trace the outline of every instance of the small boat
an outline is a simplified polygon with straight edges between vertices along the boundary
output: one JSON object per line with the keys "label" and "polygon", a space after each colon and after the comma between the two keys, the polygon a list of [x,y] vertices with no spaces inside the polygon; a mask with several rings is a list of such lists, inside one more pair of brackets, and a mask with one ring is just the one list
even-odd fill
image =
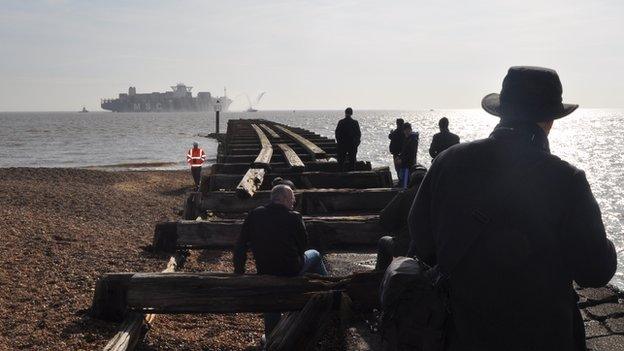
{"label": "small boat", "polygon": [[90,112],[83,106],[82,110],[78,112],[82,113],[85,113]]}
{"label": "small boat", "polygon": [[247,109],[246,112],[258,112],[258,110],[254,109],[250,107],[250,108]]}

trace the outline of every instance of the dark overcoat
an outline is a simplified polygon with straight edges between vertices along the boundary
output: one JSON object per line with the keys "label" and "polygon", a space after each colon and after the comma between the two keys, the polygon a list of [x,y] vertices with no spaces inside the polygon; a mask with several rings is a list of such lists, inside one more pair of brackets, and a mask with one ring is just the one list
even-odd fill
{"label": "dark overcoat", "polygon": [[[410,252],[430,264],[437,264],[449,274],[452,325],[449,350],[582,350],[585,346],[583,325],[577,305],[577,296],[573,288],[573,280],[581,286],[602,287],[612,278],[617,264],[614,246],[606,237],[599,207],[583,172],[550,153],[546,134],[536,125],[501,123],[487,139],[456,145],[441,153],[434,161],[420,188],[411,210],[409,220],[411,241]],[[509,179],[504,186],[495,185],[500,178]],[[462,261],[456,262],[466,249],[467,253]]]}
{"label": "dark overcoat", "polygon": [[447,129],[435,134],[432,139],[432,142],[429,149],[429,153],[432,158],[434,158],[440,153],[450,147],[460,142],[459,136],[453,133],[452,133]]}
{"label": "dark overcoat", "polygon": [[235,272],[241,274],[245,272],[245,265],[248,247],[252,251],[256,265],[257,273],[281,276],[297,276],[301,270],[303,263],[303,255],[307,246],[307,232],[301,214],[291,210],[280,204],[271,203],[265,206],[260,206],[249,213],[243,224],[242,229],[234,248],[233,257]]}
{"label": "dark overcoat", "polygon": [[351,117],[345,117],[339,121],[335,130],[335,137],[338,149],[343,150],[351,150],[356,148],[359,146],[361,139],[361,132],[359,124],[356,120]]}

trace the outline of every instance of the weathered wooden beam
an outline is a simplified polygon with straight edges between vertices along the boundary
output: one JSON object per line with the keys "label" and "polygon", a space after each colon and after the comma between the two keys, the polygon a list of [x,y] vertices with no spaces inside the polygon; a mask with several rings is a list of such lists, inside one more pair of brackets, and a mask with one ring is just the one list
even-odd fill
{"label": "weathered wooden beam", "polygon": [[[378,215],[367,215],[363,216],[327,217],[303,217],[308,231],[310,245],[321,250],[333,248],[375,247],[379,239],[385,232],[379,223]],[[161,235],[167,237],[154,238],[154,248],[159,251],[171,252],[176,249],[232,248],[241,232],[243,219],[221,219],[206,221],[191,221],[183,220],[176,222],[176,231],[156,231]],[[158,243],[166,243],[166,245],[158,246]]]}
{"label": "weathered wooden beam", "polygon": [[254,196],[255,192],[259,190],[262,185],[265,175],[265,169],[259,168],[250,168],[236,187],[236,194],[241,198],[248,198]]}
{"label": "weathered wooden beam", "polygon": [[[249,163],[216,163],[211,165],[211,174],[243,174],[249,169]],[[337,162],[316,161],[318,162],[305,162],[306,170],[310,172],[342,172]],[[271,162],[271,172],[274,173],[288,173],[289,171],[286,163]],[[356,164],[355,171],[368,171],[372,170],[371,162],[357,161]]]}
{"label": "weathered wooden beam", "polygon": [[[261,149],[260,144],[255,147],[247,147],[241,148],[237,147],[231,148],[228,150],[227,154],[232,156],[237,155],[250,155],[257,154]],[[308,155],[308,152],[302,147],[298,144],[294,143],[286,143],[285,141],[284,145],[285,144],[292,148],[297,154]],[[323,146],[324,151],[330,154],[335,154],[337,151],[337,145]],[[221,154],[224,156],[226,154]]]}
{"label": "weathered wooden beam", "polygon": [[259,125],[261,126],[260,127],[264,129],[271,137],[276,139],[281,137],[271,128],[267,125],[263,123]]}
{"label": "weathered wooden beam", "polygon": [[109,341],[105,346],[103,350],[106,351],[126,351],[133,350],[142,336],[142,335],[146,330],[147,322],[144,313],[130,313],[125,319],[114,336]]}
{"label": "weathered wooden beam", "polygon": [[331,290],[337,285],[335,280],[317,277],[297,277],[287,278],[264,275],[243,275],[200,273],[173,273],[169,274],[151,273],[137,273],[132,276],[127,290],[128,306],[133,311],[148,311],[154,313],[217,313],[262,312],[289,311],[301,309],[313,294],[314,292]]}
{"label": "weathered wooden beam", "polygon": [[299,157],[295,151],[289,146],[283,143],[276,144],[282,152],[287,163],[290,168],[294,171],[302,171],[305,167],[304,163]]}
{"label": "weathered wooden beam", "polygon": [[[133,350],[139,341],[145,334],[149,328],[155,321],[156,315],[152,314],[145,315],[141,313],[129,313],[126,317],[115,335],[110,340],[104,348],[104,351],[126,351]],[[166,267],[161,273],[169,273],[173,272],[183,264],[187,256],[183,254],[179,254],[174,256],[170,257]]]}
{"label": "weathered wooden beam", "polygon": [[164,313],[247,313],[292,311],[301,310],[315,293],[326,291],[345,291],[359,310],[369,310],[378,306],[378,289],[383,273],[371,271],[340,278],[311,275],[296,277],[283,277],[264,275],[239,275],[227,273],[136,273],[131,276],[127,285],[119,293],[127,296],[127,305],[129,310],[137,312]]}
{"label": "weathered wooden beam", "polygon": [[[259,142],[256,140],[254,141],[234,141],[229,143],[228,146],[229,149],[236,148],[251,148],[259,146]],[[331,139],[313,139],[309,141],[311,141],[323,149],[327,146],[337,146],[335,140]],[[300,145],[300,144],[287,138],[286,143],[290,145]]]}
{"label": "weathered wooden beam", "polygon": [[[400,190],[396,188],[374,188],[370,189],[295,189],[295,194],[298,211],[305,215],[320,214],[324,212],[318,208],[317,201],[322,202],[326,210],[332,213],[365,211],[363,212],[371,212],[379,211],[385,207]],[[189,196],[194,198],[197,207],[196,211],[206,211],[230,213],[236,213],[247,212],[257,207],[268,203],[270,199],[270,190],[257,191],[253,198],[241,201],[233,191],[224,191],[210,192],[197,198],[192,192]]]}
{"label": "weathered wooden beam", "polygon": [[316,344],[320,337],[324,332],[329,324],[333,311],[339,308],[342,292],[338,291],[332,291],[317,293],[311,297],[301,311],[292,312],[286,316],[283,317],[270,335],[267,340],[266,349],[270,351],[282,351],[299,350],[303,351],[316,349]]}
{"label": "weathered wooden beam", "polygon": [[[392,187],[391,172],[385,167],[380,169],[375,169],[371,171],[335,172],[314,172],[292,173],[270,173],[264,176],[265,186],[261,186],[259,190],[268,190],[273,179],[278,176],[293,182],[296,187],[300,189],[315,188],[351,188],[358,189]],[[208,191],[221,190],[232,190],[238,185],[241,175],[223,174],[212,174],[207,177]]]}
{"label": "weathered wooden beam", "polygon": [[126,315],[127,309],[127,290],[130,279],[134,273],[107,273],[97,281],[91,308],[89,314],[94,318],[110,321],[119,322],[123,321]]}
{"label": "weathered wooden beam", "polygon": [[262,147],[263,148],[267,147],[271,147],[271,144],[269,140],[260,127],[255,124],[251,124],[251,126],[255,131]]}
{"label": "weathered wooden beam", "polygon": [[[269,140],[262,130],[255,124],[251,124],[251,126],[255,131],[259,140],[261,145],[261,149],[254,161],[251,168],[268,168],[270,164],[271,158],[273,154],[273,149],[271,144]],[[242,183],[246,179],[243,179]]]}
{"label": "weathered wooden beam", "polygon": [[[248,155],[217,155],[217,162],[222,163],[246,163],[250,164],[254,162],[258,156],[255,154]],[[282,154],[276,154],[272,156],[272,161],[275,162],[286,162],[286,161]],[[303,162],[313,161],[313,156],[306,154],[302,154],[304,155],[299,155]],[[335,156],[334,154],[329,156]]]}
{"label": "weathered wooden beam", "polygon": [[279,125],[275,125],[275,127],[283,132],[289,136],[289,137],[297,142],[306,149],[309,153],[315,157],[315,159],[322,158],[326,158],[328,157],[327,153],[313,142],[294,132],[283,126]]}

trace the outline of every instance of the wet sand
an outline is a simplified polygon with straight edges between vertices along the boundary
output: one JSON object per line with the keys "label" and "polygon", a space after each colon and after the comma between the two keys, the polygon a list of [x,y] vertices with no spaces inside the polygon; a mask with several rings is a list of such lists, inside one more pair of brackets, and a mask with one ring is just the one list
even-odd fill
{"label": "wet sand", "polygon": [[[117,325],[92,319],[88,315],[96,280],[105,272],[126,271],[160,271],[165,268],[167,257],[149,252],[155,224],[159,221],[176,219],[192,182],[189,171],[161,171],[119,172],[73,169],[45,169],[11,168],[0,170],[0,232],[4,241],[0,248],[0,313],[4,316],[0,322],[0,349],[100,350],[115,333]],[[262,331],[262,321],[254,315],[204,316],[181,315],[177,316],[159,316],[139,350],[254,350]],[[184,270],[232,271],[230,253],[200,251],[192,253]]]}

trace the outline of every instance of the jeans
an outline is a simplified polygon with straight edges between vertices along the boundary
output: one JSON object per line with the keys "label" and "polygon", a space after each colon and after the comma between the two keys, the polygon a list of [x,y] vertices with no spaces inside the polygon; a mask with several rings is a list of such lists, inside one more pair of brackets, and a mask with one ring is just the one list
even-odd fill
{"label": "jeans", "polygon": [[[303,263],[302,268],[298,276],[300,276],[306,273],[315,273],[323,276],[327,275],[326,267],[325,267],[320,253],[316,250],[311,249],[304,252],[303,259]],[[268,338],[273,329],[276,327],[281,317],[281,313],[264,313],[263,316],[264,320],[265,332],[265,336]]]}
{"label": "jeans", "polygon": [[406,189],[407,188],[409,183],[410,169],[407,167],[403,167],[400,169],[401,175],[399,178],[400,180],[400,187],[403,187],[401,188]]}
{"label": "jeans", "polygon": [[302,275],[306,273],[315,273],[324,276],[328,274],[325,267],[321,257],[320,253],[316,250],[311,249],[304,252],[303,259],[304,259],[301,271],[300,271],[299,275]]}

